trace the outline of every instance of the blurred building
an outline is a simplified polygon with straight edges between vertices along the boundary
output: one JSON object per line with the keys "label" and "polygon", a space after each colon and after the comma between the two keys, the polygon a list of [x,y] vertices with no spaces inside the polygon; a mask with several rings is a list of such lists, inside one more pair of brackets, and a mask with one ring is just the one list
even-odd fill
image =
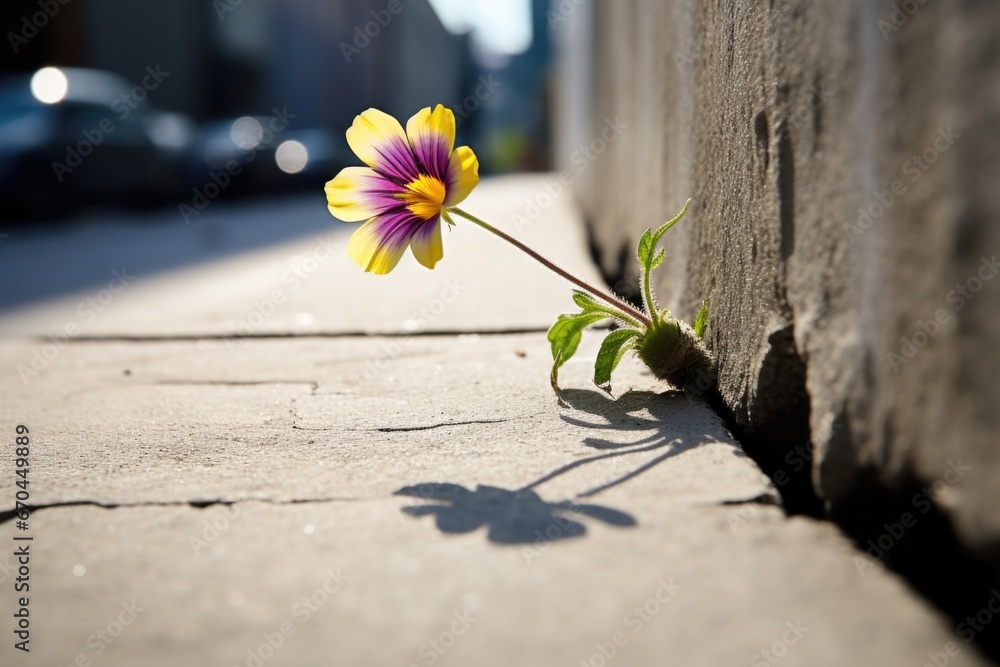
{"label": "blurred building", "polygon": [[[23,57],[7,63],[8,71],[30,71],[44,64],[91,67],[113,71],[137,82],[148,65],[169,73],[169,81],[149,95],[157,105],[202,119],[269,112],[273,106],[286,107],[302,126],[346,127],[358,110],[374,105],[400,115],[436,101],[459,99],[460,86],[470,65],[466,38],[447,32],[426,0],[357,0],[350,2],[324,2],[316,0],[178,0],[168,3],[135,3],[124,0],[83,0],[64,6],[28,41]],[[37,4],[15,3],[3,9],[14,27],[27,16],[29,23]]]}
{"label": "blurred building", "polygon": [[11,48],[3,53],[0,73],[26,74],[48,64],[109,70],[137,83],[150,66],[168,74],[165,82],[149,92],[150,105],[187,114],[200,121],[246,115],[269,115],[275,106],[294,115],[297,128],[326,127],[339,136],[358,112],[373,105],[403,119],[422,107],[442,102],[458,113],[461,139],[476,144],[485,172],[544,168],[548,161],[550,27],[547,18],[550,0],[529,0],[532,39],[524,53],[497,56],[475,45],[491,27],[480,22],[478,41],[466,32],[446,29],[430,0],[177,0],[167,3],[136,3],[125,0],[53,0],[44,11],[38,0],[6,2],[0,11]]}

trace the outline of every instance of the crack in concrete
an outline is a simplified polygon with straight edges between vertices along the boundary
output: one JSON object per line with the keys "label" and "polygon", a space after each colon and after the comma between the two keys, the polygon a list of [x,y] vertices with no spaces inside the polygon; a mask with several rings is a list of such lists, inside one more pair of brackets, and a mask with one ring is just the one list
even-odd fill
{"label": "crack in concrete", "polygon": [[279,379],[272,380],[159,380],[153,383],[160,385],[185,385],[208,386],[234,386],[279,385],[293,385],[298,384],[309,385],[313,393],[319,388],[319,382],[311,380]]}
{"label": "crack in concrete", "polygon": [[36,505],[30,505],[20,509],[7,510],[0,513],[0,525],[17,517],[18,513],[26,508],[31,514],[39,510],[82,506],[106,509],[152,507],[182,507],[186,506],[202,509],[217,505],[230,506],[240,503],[258,502],[267,504],[286,505],[317,503],[347,502],[361,500],[355,497],[340,497],[312,498],[281,500],[265,498],[248,497],[230,500],[224,499],[213,499],[182,501],[148,501],[132,503],[116,503],[87,500],[66,501]]}
{"label": "crack in concrete", "polygon": [[782,507],[781,503],[778,497],[771,493],[765,492],[749,498],[724,500],[720,505],[729,506],[753,504],[769,506]]}
{"label": "crack in concrete", "polygon": [[472,420],[452,422],[443,422],[431,425],[410,427],[385,427],[373,429],[378,432],[403,432],[429,430],[449,426],[453,426],[479,424],[489,424],[502,423],[512,420],[505,418],[503,419],[488,419]]}
{"label": "crack in concrete", "polygon": [[429,430],[450,426],[456,426],[480,424],[493,424],[507,422],[513,420],[506,418],[502,419],[486,419],[446,422],[437,423],[429,425],[419,426],[393,427],[383,427],[371,429],[347,429],[325,428],[306,428],[295,424],[291,427],[295,430],[317,432],[339,430],[343,430],[355,432],[381,432],[385,433],[406,432]]}

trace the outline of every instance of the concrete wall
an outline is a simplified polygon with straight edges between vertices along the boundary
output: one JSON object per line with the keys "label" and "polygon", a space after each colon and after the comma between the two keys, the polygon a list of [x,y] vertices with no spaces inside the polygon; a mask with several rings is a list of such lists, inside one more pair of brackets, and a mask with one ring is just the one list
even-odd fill
{"label": "concrete wall", "polygon": [[608,275],[632,278],[637,234],[673,215],[688,196],[695,198],[690,219],[668,234],[668,261],[657,282],[662,301],[689,319],[702,298],[708,299],[712,316],[709,339],[720,360],[719,391],[739,426],[768,453],[771,469],[803,482],[833,511],[857,512],[883,490],[920,517],[911,494],[938,481],[933,500],[969,552],[1000,564],[1000,388],[1000,282],[990,261],[1000,253],[1000,4],[992,0],[854,0],[844,1],[594,0],[573,11],[573,20],[594,26],[586,37],[595,63],[590,105],[562,104],[559,113],[578,136],[562,136],[563,146],[596,137],[607,118],[619,117],[629,128],[580,179],[576,188],[590,221],[600,262]]}

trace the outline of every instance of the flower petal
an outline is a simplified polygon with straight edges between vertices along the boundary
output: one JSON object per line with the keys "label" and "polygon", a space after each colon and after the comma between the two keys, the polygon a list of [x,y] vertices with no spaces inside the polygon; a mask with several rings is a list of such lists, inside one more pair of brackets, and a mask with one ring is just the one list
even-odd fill
{"label": "flower petal", "polygon": [[455,149],[450,158],[449,163],[448,176],[446,181],[448,193],[444,203],[446,207],[454,206],[463,201],[479,182],[478,170],[479,166],[478,160],[472,149],[467,146],[462,146]]}
{"label": "flower petal", "polygon": [[406,132],[412,150],[424,172],[442,181],[446,179],[449,159],[454,146],[456,131],[456,123],[453,111],[439,104],[432,111],[429,107],[422,109],[408,120]]}
{"label": "flower petal", "polygon": [[424,223],[404,209],[392,211],[369,220],[353,233],[348,244],[348,253],[356,263],[367,272],[379,274],[387,274],[397,265],[415,233],[419,231]]}
{"label": "flower petal", "polygon": [[441,226],[440,218],[426,222],[423,226],[410,240],[410,248],[418,262],[429,269],[433,269],[438,261],[443,258],[443,250]]}
{"label": "flower petal", "polygon": [[411,181],[419,175],[419,169],[402,127],[396,119],[381,111],[371,108],[356,117],[351,127],[347,130],[346,137],[350,147],[361,160],[384,176],[400,184]]}
{"label": "flower petal", "polygon": [[406,192],[405,188],[399,187],[368,167],[346,167],[335,178],[325,184],[325,188],[330,214],[345,222],[355,222],[369,219],[401,205],[398,196]]}

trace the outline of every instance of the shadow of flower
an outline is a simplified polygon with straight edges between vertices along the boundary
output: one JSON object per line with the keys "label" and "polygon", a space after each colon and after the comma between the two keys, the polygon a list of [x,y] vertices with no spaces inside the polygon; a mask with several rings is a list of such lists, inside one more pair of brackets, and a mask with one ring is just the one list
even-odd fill
{"label": "shadow of flower", "polygon": [[525,544],[565,539],[585,535],[586,527],[571,516],[585,516],[614,526],[629,527],[637,525],[635,519],[630,515],[614,509],[597,505],[575,503],[568,501],[553,503],[542,500],[535,492],[525,489],[513,491],[497,487],[478,485],[474,491],[452,483],[425,483],[399,489],[394,495],[414,497],[442,503],[403,507],[402,512],[412,516],[435,516],[438,529],[447,534],[464,534],[488,526],[488,540],[500,544]]}
{"label": "shadow of flower", "polygon": [[[577,427],[608,433],[612,439],[585,437],[582,444],[601,453],[570,461],[515,490],[479,485],[473,491],[452,483],[428,483],[405,487],[394,494],[423,499],[435,503],[402,508],[405,514],[416,517],[435,515],[438,529],[449,534],[469,533],[486,525],[489,541],[500,544],[522,544],[554,541],[584,535],[587,529],[578,519],[582,516],[620,527],[631,527],[638,524],[631,515],[608,507],[566,501],[554,503],[544,501],[533,489],[582,466],[607,462],[624,464],[625,470],[615,470],[600,483],[576,494],[576,498],[588,498],[629,481],[669,459],[709,442],[725,441],[727,436],[723,422],[706,432],[701,421],[687,427],[683,420],[682,401],[692,400],[681,392],[629,391],[614,400],[596,390],[563,390],[562,405],[569,410],[559,416],[562,420]],[[633,463],[635,456],[651,452],[653,458]]]}

